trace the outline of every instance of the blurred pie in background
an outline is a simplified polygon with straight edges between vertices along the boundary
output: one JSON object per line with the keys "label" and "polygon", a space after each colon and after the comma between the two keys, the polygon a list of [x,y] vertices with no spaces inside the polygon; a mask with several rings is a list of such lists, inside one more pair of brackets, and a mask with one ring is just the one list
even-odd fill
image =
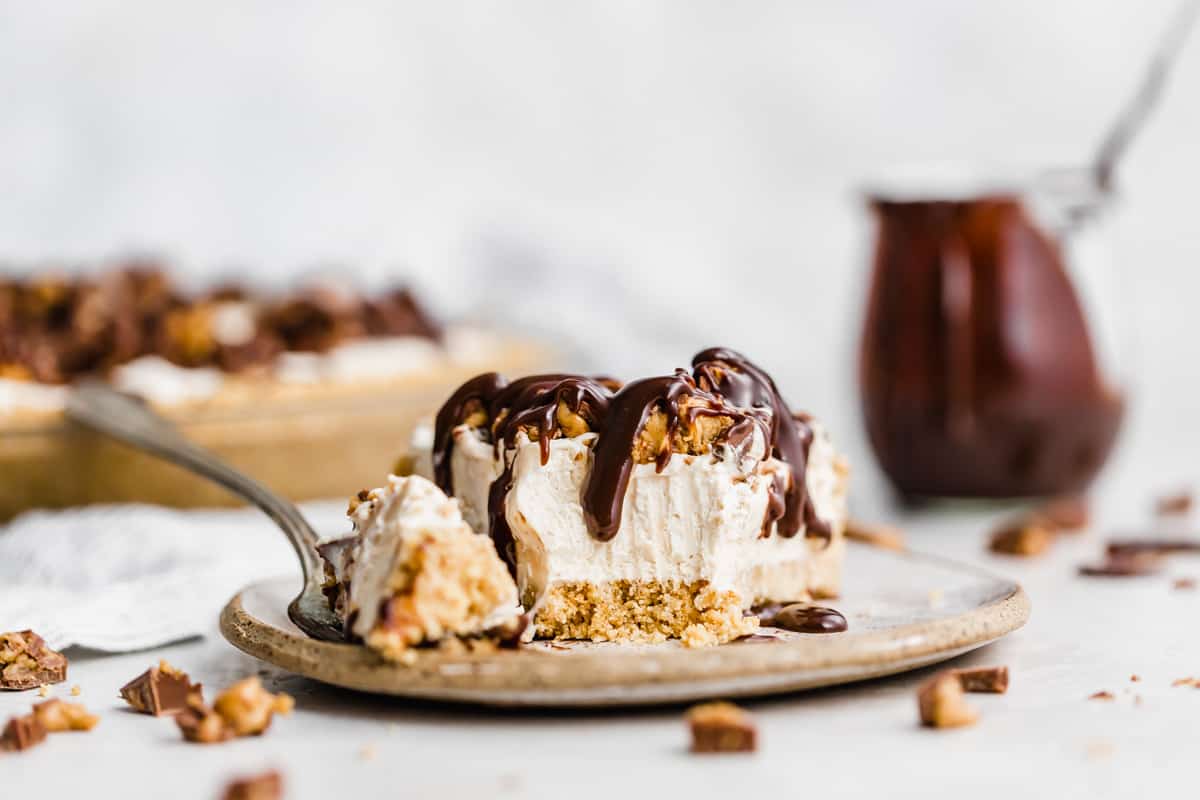
{"label": "blurred pie in background", "polygon": [[436,406],[450,388],[486,367],[522,374],[551,365],[551,350],[535,342],[463,325],[443,325],[433,319],[409,290],[401,287],[369,295],[335,284],[313,285],[271,296],[232,283],[194,294],[181,291],[158,265],[135,262],[95,276],[77,278],[48,273],[0,279],[0,475],[0,521],[29,508],[132,501],[194,506],[229,504],[233,499],[217,488],[174,467],[68,426],[62,414],[72,382],[102,378],[120,389],[141,396],[183,428],[185,435],[292,499],[340,496],[366,486],[388,467],[399,444],[406,441],[416,420]]}

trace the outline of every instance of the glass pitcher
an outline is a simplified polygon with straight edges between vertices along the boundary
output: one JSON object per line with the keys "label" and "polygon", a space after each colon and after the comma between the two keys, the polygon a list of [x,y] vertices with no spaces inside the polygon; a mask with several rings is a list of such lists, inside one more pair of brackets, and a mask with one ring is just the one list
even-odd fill
{"label": "glass pitcher", "polygon": [[1124,415],[1125,394],[1118,366],[1118,346],[1124,338],[1110,256],[1111,199],[1045,173],[1026,179],[992,180],[962,179],[935,187],[908,179],[871,188],[866,199],[875,224],[873,259],[859,361],[861,406],[871,445],[885,473],[903,496],[1008,498],[1077,493],[1087,486],[1110,454]]}

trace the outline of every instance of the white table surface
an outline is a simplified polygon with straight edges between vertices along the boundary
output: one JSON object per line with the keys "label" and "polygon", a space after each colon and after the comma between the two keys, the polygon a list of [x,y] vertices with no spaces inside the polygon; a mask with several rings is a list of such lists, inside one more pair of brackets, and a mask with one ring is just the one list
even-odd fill
{"label": "white table surface", "polygon": [[[929,671],[840,688],[748,702],[759,723],[761,748],[755,756],[696,757],[686,753],[687,735],[679,708],[603,713],[500,712],[414,703],[339,690],[282,673],[236,651],[217,634],[152,651],[115,656],[71,651],[70,681],[54,688],[54,696],[67,697],[71,683],[103,722],[90,734],[58,734],[36,750],[0,759],[0,785],[38,791],[45,797],[210,798],[230,776],[278,767],[286,776],[289,797],[532,797],[709,796],[786,797],[820,792],[822,796],[1010,796],[1023,789],[1058,798],[1193,793],[1200,768],[1192,733],[1200,713],[1200,690],[1170,687],[1172,679],[1200,673],[1200,640],[1193,621],[1200,610],[1200,593],[1172,590],[1172,576],[1200,573],[1200,563],[1178,560],[1160,578],[1086,579],[1075,576],[1075,566],[1097,554],[1111,525],[1059,542],[1051,557],[1024,561],[987,556],[981,548],[995,511],[942,509],[907,518],[915,546],[986,564],[1020,578],[1034,601],[1032,620],[1024,629],[956,663],[1009,665],[1013,682],[1006,696],[972,695],[982,717],[972,729],[927,731],[916,724],[914,688]],[[212,689],[260,670],[268,687],[294,695],[297,710],[262,736],[209,747],[184,743],[171,720],[150,718],[124,710],[116,688],[159,658],[166,658]],[[0,694],[0,717],[17,713],[39,699],[33,692]],[[1129,522],[1148,517],[1145,495],[1124,504]],[[1103,688],[1117,695],[1112,703],[1086,699]]]}

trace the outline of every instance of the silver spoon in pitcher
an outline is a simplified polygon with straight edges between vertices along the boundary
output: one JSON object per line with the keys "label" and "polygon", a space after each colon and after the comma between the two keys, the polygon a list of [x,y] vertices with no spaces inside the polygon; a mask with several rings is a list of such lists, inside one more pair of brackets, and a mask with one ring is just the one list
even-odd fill
{"label": "silver spoon in pitcher", "polygon": [[1190,34],[1200,10],[1200,0],[1182,0],[1171,19],[1134,94],[1121,109],[1087,166],[1049,171],[1042,175],[1041,187],[1057,200],[1073,223],[1084,222],[1110,202],[1114,189],[1114,176],[1119,162],[1159,101],[1169,75]]}
{"label": "silver spoon in pitcher", "polygon": [[66,416],[73,421],[143,451],[185,468],[222,486],[257,507],[273,520],[288,538],[300,561],[304,582],[302,591],[288,606],[288,618],[310,637],[327,641],[344,641],[343,625],[331,610],[322,591],[323,570],[316,548],[319,537],[294,505],[255,480],[239,472],[210,453],[184,439],[175,427],[137,398],[118,392],[101,382],[84,382],[73,388],[67,401]]}

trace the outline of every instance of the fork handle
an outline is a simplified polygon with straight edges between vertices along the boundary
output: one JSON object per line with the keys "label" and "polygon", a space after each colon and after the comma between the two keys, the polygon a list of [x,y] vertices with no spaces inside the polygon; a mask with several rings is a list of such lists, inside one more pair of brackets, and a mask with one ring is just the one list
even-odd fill
{"label": "fork handle", "polygon": [[217,483],[262,510],[283,530],[300,561],[306,584],[321,574],[316,547],[318,537],[296,507],[261,483],[231,467],[213,454],[189,442],[181,436],[175,427],[138,398],[118,392],[102,382],[88,380],[72,388],[67,403],[66,416],[75,422],[188,469]]}

